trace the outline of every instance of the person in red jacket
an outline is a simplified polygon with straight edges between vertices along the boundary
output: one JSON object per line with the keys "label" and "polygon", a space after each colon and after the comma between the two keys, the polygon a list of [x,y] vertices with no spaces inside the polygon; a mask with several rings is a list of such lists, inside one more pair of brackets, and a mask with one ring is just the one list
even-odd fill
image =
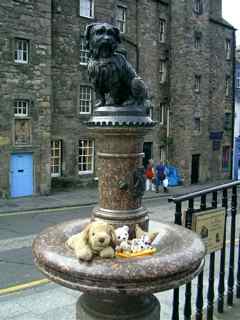
{"label": "person in red jacket", "polygon": [[153,182],[154,176],[154,170],[153,161],[151,158],[148,162],[148,164],[145,172],[146,180],[146,191],[152,190],[150,191],[155,191],[155,186]]}

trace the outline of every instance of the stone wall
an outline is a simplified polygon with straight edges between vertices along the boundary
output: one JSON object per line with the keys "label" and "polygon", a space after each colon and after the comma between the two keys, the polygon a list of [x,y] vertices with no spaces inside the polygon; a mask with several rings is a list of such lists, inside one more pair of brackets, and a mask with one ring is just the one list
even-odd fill
{"label": "stone wall", "polygon": [[[98,162],[95,158],[95,170],[93,174],[85,175],[78,175],[78,139],[91,138],[85,124],[91,115],[79,114],[79,95],[80,85],[90,85],[86,66],[80,64],[80,40],[87,24],[97,21],[116,23],[117,4],[127,7],[127,27],[120,47],[126,50],[128,58],[149,87],[149,96],[153,113],[153,120],[158,121],[155,129],[145,137],[145,142],[153,142],[152,158],[156,161],[160,158],[160,149],[164,148],[168,161],[178,167],[185,183],[191,183],[192,155],[200,154],[199,182],[223,177],[221,163],[223,146],[231,145],[231,130],[224,130],[224,112],[232,110],[232,96],[225,98],[225,74],[232,75],[232,58],[227,61],[224,56],[225,39],[233,39],[233,29],[221,17],[221,0],[210,1],[203,0],[203,11],[200,15],[193,13],[193,2],[189,0],[158,0],[101,0],[95,1],[94,19],[79,16],[79,0],[43,0],[39,1],[27,0],[1,0],[0,11],[1,26],[0,33],[0,105],[0,189],[7,193],[10,189],[9,184],[10,158],[13,153],[32,152],[34,161],[34,180],[35,192],[46,193],[50,191],[50,144],[51,140],[62,140],[62,178],[78,183],[89,183],[97,174]],[[16,145],[14,139],[14,99],[26,99],[30,100],[29,120],[31,128],[31,145]],[[30,60],[28,64],[15,64],[14,59],[14,43],[16,37],[29,40]],[[213,151],[213,141],[209,138],[210,132],[223,131],[223,138],[220,142],[220,149]],[[166,113],[164,124],[160,124],[160,107],[163,103],[169,106],[170,124],[166,120]],[[159,37],[160,19],[166,20],[166,42],[161,42]],[[160,83],[160,61],[165,61],[167,68],[167,77],[165,83]],[[194,92],[194,83],[195,75],[201,75],[201,89],[199,93]],[[194,38],[196,34],[201,34],[201,46],[197,50],[194,46]],[[195,119],[200,119],[200,128],[196,128]]]}
{"label": "stone wall", "polygon": [[[29,152],[33,154],[35,179],[34,184],[34,192],[48,193],[50,189],[50,134],[52,93],[51,84],[51,0],[44,0],[40,2],[22,0],[14,1],[2,0],[0,14],[1,23],[0,36],[1,41],[0,80],[1,86],[0,101],[1,109],[0,116],[1,120],[0,131],[0,141],[1,145],[0,158],[0,189],[8,195],[9,191],[10,157],[14,153],[22,153]],[[30,101],[28,119],[32,128],[31,141],[28,145],[16,145],[14,137],[15,126],[14,125],[14,101],[17,99],[26,99]],[[14,54],[15,38],[25,39],[29,41],[29,64],[14,63]]]}

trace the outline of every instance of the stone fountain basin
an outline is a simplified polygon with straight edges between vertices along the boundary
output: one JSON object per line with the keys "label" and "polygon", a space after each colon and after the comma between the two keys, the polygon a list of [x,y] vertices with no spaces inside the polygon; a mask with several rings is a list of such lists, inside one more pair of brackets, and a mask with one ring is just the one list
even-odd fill
{"label": "stone fountain basin", "polygon": [[202,271],[204,262],[205,248],[203,243],[198,235],[187,229],[174,224],[158,223],[158,230],[161,235],[161,242],[158,248],[158,252],[151,256],[128,258],[124,258],[104,259],[96,257],[90,262],[79,261],[75,256],[73,251],[65,245],[66,241],[70,236],[82,231],[89,220],[80,220],[79,219],[53,226],[46,229],[35,238],[33,245],[33,253],[34,261],[38,268],[43,273],[50,279],[66,287],[87,293],[96,294],[105,294],[109,295],[117,294],[138,295],[163,291],[168,289],[177,287],[191,280]]}

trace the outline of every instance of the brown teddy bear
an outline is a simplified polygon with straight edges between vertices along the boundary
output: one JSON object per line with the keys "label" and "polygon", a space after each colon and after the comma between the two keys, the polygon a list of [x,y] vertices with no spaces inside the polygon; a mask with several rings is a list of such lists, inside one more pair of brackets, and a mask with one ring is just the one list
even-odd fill
{"label": "brown teddy bear", "polygon": [[94,255],[98,255],[103,258],[113,258],[115,255],[114,247],[115,247],[116,240],[114,228],[108,223],[96,221],[89,224],[81,233],[71,236],[66,242],[69,247],[73,249],[77,258],[86,261],[90,261]]}

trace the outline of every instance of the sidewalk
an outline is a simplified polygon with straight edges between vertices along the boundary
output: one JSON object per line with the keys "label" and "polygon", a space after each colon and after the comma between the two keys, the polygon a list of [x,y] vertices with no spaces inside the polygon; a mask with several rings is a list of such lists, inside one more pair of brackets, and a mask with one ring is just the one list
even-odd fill
{"label": "sidewalk", "polygon": [[[69,191],[59,192],[53,193],[47,196],[41,196],[39,195],[28,197],[5,199],[0,199],[0,213],[13,212],[34,210],[45,209],[50,209],[62,207],[71,207],[89,205],[93,205],[98,203],[98,192],[97,188],[84,188]],[[197,184],[198,185],[183,186],[169,187],[169,192],[164,194],[161,189],[160,193],[150,192],[151,191],[145,192],[143,199],[147,199],[165,197],[171,197],[175,195],[183,194],[192,192],[210,187],[228,182],[230,180],[225,180],[217,183]]]}

